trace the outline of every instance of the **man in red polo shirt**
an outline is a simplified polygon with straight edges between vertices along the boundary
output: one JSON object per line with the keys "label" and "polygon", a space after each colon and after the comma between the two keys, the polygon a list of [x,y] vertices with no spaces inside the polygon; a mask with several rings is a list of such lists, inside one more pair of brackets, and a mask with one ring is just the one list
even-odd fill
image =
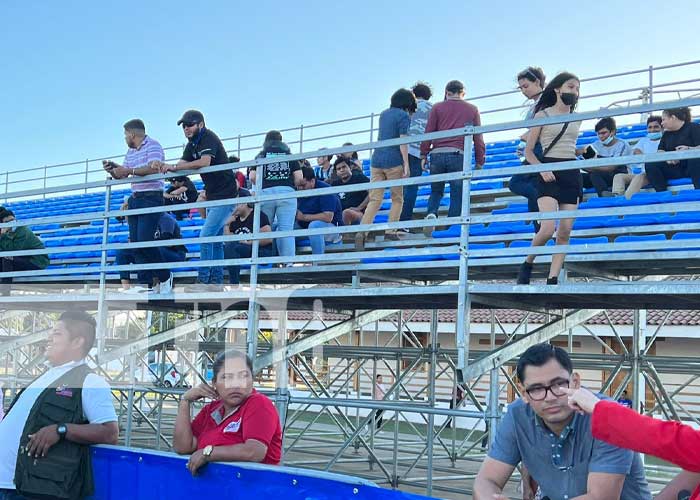
{"label": "man in red polo shirt", "polygon": [[[187,391],[183,396],[179,406],[174,433],[174,450],[180,454],[191,454],[187,467],[194,476],[203,465],[211,462],[245,461],[276,465],[281,461],[282,435],[279,416],[272,402],[253,388],[253,373],[251,360],[243,353],[231,350],[220,353],[213,364],[213,386],[202,384]],[[195,418],[191,421],[191,403],[204,398],[214,400],[202,408]]]}

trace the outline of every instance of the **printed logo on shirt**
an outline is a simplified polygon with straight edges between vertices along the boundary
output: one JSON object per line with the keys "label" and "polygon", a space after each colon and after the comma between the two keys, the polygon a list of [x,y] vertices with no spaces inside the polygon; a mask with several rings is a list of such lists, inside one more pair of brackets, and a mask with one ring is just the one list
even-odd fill
{"label": "printed logo on shirt", "polygon": [[69,397],[69,398],[73,396],[73,392],[72,389],[66,387],[66,385],[61,385],[57,387],[56,391],[56,395],[58,396],[65,397]]}
{"label": "printed logo on shirt", "polygon": [[241,418],[237,421],[233,421],[228,424],[224,429],[223,433],[233,433],[238,432],[240,427],[241,422]]}

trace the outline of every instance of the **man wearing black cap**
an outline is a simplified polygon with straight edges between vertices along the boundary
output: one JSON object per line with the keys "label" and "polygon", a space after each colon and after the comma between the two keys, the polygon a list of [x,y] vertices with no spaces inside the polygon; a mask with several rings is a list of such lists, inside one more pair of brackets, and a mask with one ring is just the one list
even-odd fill
{"label": "man wearing black cap", "polygon": [[[49,263],[48,255],[42,254],[25,256],[21,255],[9,256],[2,256],[2,252],[44,249],[43,242],[26,226],[0,227],[0,271],[5,272],[37,270],[46,268]],[[14,213],[4,207],[0,207],[0,223],[8,223],[15,220]],[[10,294],[11,277],[3,277],[0,281],[0,295],[5,296]]]}
{"label": "man wearing black cap", "polygon": [[[196,110],[187,110],[177,124],[181,125],[188,142],[181,158],[176,165],[160,163],[160,169],[162,173],[189,170],[196,170],[210,166],[228,164],[229,162],[224,146],[216,134],[207,128],[202,113]],[[215,172],[201,173],[206,198],[209,202],[237,197],[237,186],[232,169]],[[200,237],[222,236],[224,226],[226,221],[234,209],[234,205],[221,205],[207,208],[206,221],[200,232]],[[223,267],[219,266],[212,267],[199,267],[197,285],[223,285]],[[200,248],[200,260],[222,260],[224,256],[223,243],[201,243]]]}

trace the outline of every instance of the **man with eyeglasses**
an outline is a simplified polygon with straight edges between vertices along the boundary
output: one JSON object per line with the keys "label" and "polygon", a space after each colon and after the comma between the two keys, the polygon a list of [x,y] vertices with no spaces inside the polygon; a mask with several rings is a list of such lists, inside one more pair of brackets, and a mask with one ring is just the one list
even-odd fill
{"label": "man with eyeglasses", "polygon": [[522,464],[539,486],[542,496],[551,500],[592,499],[651,500],[652,496],[646,481],[640,455],[631,451],[619,448],[593,438],[590,416],[576,413],[568,405],[566,389],[581,387],[580,375],[573,372],[571,359],[565,350],[548,344],[539,344],[528,348],[517,363],[518,388],[523,398],[511,404],[496,432],[494,441],[474,483],[474,500],[507,499],[501,492],[518,464]]}
{"label": "man with eyeglasses", "polygon": [[[188,141],[181,158],[176,165],[159,163],[161,173],[191,170],[197,170],[205,167],[228,164],[229,160],[223,144],[217,135],[206,127],[203,114],[196,110],[187,110],[176,124],[182,126],[184,134]],[[232,169],[215,172],[200,173],[203,184],[207,202],[236,198],[238,189]],[[235,208],[232,204],[207,208],[207,218],[200,232],[200,237],[222,236],[225,223]],[[207,291],[210,285],[223,285],[223,266],[199,267],[197,283],[190,291]],[[224,243],[201,243],[200,248],[200,260],[222,260],[224,256]]]}

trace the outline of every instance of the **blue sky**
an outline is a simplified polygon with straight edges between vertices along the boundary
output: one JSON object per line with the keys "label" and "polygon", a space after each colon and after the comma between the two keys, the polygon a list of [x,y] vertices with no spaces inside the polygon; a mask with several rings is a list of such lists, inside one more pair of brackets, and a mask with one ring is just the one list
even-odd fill
{"label": "blue sky", "polygon": [[[184,140],[176,122],[184,109],[197,108],[204,112],[209,127],[223,137],[361,115],[384,109],[393,90],[425,79],[439,93],[447,80],[457,78],[466,82],[468,97],[514,88],[514,74],[529,64],[541,65],[549,76],[567,68],[583,77],[697,59],[699,13],[696,0],[675,0],[671,3],[611,0],[604,4],[531,0],[527,2],[496,1],[442,2],[356,0],[352,2],[305,1],[130,1],[29,1],[4,3],[0,41],[3,51],[0,133],[6,141],[0,172],[124,153],[121,124],[135,116],[145,120],[149,134],[165,145],[181,144]],[[582,86],[582,93],[641,83],[638,78]],[[698,76],[698,66],[669,72],[662,79],[668,81]],[[520,97],[478,103],[482,109],[522,103]],[[316,147],[337,145],[334,140],[314,142]],[[486,122],[501,121],[493,115]]]}

